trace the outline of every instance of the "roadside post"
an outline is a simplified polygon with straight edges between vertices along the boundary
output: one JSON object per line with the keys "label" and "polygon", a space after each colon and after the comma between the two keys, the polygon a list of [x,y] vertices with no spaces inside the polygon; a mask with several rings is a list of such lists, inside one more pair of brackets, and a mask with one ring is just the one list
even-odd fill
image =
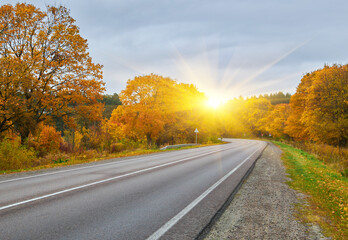
{"label": "roadside post", "polygon": [[196,145],[197,143],[197,133],[199,132],[197,128],[196,128],[194,132],[196,133]]}

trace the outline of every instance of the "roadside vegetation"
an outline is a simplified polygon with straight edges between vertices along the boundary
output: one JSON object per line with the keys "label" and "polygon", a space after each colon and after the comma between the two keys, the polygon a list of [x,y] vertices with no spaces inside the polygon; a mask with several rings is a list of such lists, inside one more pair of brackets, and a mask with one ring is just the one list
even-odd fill
{"label": "roadside vegetation", "polygon": [[323,229],[325,234],[335,239],[348,239],[348,179],[324,163],[313,155],[301,150],[280,142],[274,141],[283,151],[282,158],[287,170],[287,172],[292,180],[288,182],[291,187],[303,193],[308,197],[306,199],[310,206],[302,205],[298,206],[299,214],[299,218],[306,222],[314,222],[319,224]]}
{"label": "roadside vegetation", "polygon": [[[89,55],[87,40],[80,35],[79,28],[67,9],[63,6],[49,6],[44,11],[30,4],[19,3],[15,5],[8,4],[0,6],[0,172],[4,173],[87,162],[110,158],[155,152],[162,146],[195,142],[195,129],[199,130],[197,143],[204,144],[218,143],[219,137],[246,138],[269,138],[289,143],[315,155],[321,162],[315,160],[299,150],[291,150],[292,165],[300,167],[298,161],[303,161],[306,167],[298,178],[304,188],[312,188],[325,194],[312,194],[316,202],[323,198],[328,219],[337,216],[328,222],[328,226],[334,226],[341,237],[345,233],[342,227],[347,219],[347,215],[341,215],[342,202],[331,202],[325,198],[346,189],[346,182],[348,163],[348,65],[325,66],[303,76],[294,95],[281,92],[256,96],[234,98],[215,109],[206,103],[217,99],[210,99],[195,86],[191,84],[182,83],[169,77],[152,74],[137,76],[127,81],[126,88],[118,94],[106,94],[101,65],[93,62]],[[342,193],[339,197],[347,203],[346,195]],[[318,184],[311,182],[312,177]],[[313,168],[313,173],[306,171]]]}
{"label": "roadside vegetation", "polygon": [[214,143],[210,143],[188,146],[186,146],[161,150],[157,148],[152,149],[142,148],[133,149],[129,148],[122,151],[113,153],[103,152],[99,152],[91,150],[85,151],[81,153],[76,152],[72,154],[58,153],[45,155],[44,157],[37,157],[35,151],[32,149],[28,149],[22,146],[17,145],[14,149],[14,145],[5,140],[0,143],[0,159],[3,159],[0,162],[0,174],[4,174],[22,172],[38,170],[42,169],[59,167],[80,164],[93,162],[110,159],[135,156],[161,152],[174,151],[195,148],[210,146],[214,145],[225,144],[224,142],[220,141]]}

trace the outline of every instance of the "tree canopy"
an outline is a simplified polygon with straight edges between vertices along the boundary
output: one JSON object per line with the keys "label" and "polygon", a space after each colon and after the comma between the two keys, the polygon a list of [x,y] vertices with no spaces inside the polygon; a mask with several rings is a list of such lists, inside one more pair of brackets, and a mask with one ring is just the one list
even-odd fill
{"label": "tree canopy", "polygon": [[[14,6],[10,5],[4,5],[0,7],[0,126],[0,132],[14,127],[21,135],[22,139],[28,138],[29,133],[35,130],[38,123],[47,120],[53,116],[59,116],[67,119],[77,114],[86,118],[93,117],[101,117],[102,104],[97,102],[104,90],[102,79],[102,66],[94,63],[89,55],[87,41],[80,36],[78,27],[74,24],[75,20],[69,15],[69,11],[63,6],[56,7],[48,6],[45,12],[30,4],[19,3]],[[71,119],[67,122],[71,123]]]}
{"label": "tree canopy", "polygon": [[[168,135],[180,135],[175,130],[182,129],[181,135],[186,135],[186,128],[192,128],[191,124],[186,123],[190,122],[191,116],[187,111],[193,111],[197,105],[201,105],[204,95],[198,91],[193,85],[179,83],[167,77],[164,77],[153,74],[149,75],[135,77],[133,80],[128,80],[126,89],[121,92],[120,99],[123,104],[113,111],[110,121],[115,136],[127,136],[134,139],[139,138],[146,137],[148,145],[151,145],[153,140],[164,139],[168,138]],[[196,127],[199,121],[195,121]],[[186,121],[184,124],[183,117]]]}
{"label": "tree canopy", "polygon": [[291,113],[287,121],[286,132],[298,140],[305,140],[309,139],[321,143],[336,145],[346,146],[348,142],[348,65],[333,65],[332,67],[326,66],[322,69],[315,71],[304,76],[299,85],[296,93],[291,98],[290,104],[291,108]]}

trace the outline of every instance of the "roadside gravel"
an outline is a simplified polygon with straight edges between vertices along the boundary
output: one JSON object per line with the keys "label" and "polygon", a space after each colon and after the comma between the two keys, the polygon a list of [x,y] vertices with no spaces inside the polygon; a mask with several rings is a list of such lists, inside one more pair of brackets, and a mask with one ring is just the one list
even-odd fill
{"label": "roadside gravel", "polygon": [[218,220],[214,223],[209,232],[205,237],[204,240],[227,239],[329,239],[322,235],[319,226],[315,225],[304,224],[300,222],[294,216],[294,206],[299,203],[304,203],[304,196],[294,190],[289,188],[285,182],[290,180],[286,175],[284,167],[280,158],[281,150],[274,145],[270,143],[256,163],[255,167],[249,177],[247,178],[234,198]]}

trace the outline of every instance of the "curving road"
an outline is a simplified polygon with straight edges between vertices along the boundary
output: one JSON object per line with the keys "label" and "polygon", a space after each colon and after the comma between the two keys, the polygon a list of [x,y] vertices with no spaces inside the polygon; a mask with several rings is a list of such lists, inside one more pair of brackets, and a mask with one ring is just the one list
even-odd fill
{"label": "curving road", "polygon": [[249,140],[223,139],[232,143],[222,145],[168,152],[137,157],[119,159],[65,168],[12,175],[0,176],[0,239],[108,239],[194,239],[202,230],[221,207],[266,146],[266,142]]}

